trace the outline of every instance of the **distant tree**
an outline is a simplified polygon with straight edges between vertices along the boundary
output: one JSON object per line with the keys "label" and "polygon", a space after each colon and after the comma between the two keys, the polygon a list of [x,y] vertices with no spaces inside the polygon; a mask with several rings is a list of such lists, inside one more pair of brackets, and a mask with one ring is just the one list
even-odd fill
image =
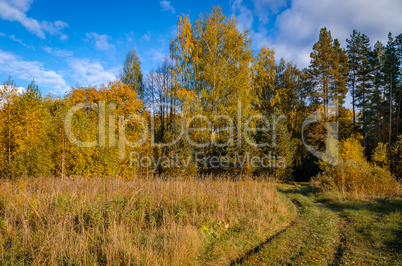
{"label": "distant tree", "polygon": [[17,87],[15,81],[9,77],[3,84],[0,88],[0,171],[3,176],[10,176],[10,166],[12,161],[13,155],[15,148],[15,132],[16,128],[14,123],[15,119],[13,115],[15,112],[15,108],[14,103],[18,96]]}
{"label": "distant tree", "polygon": [[[212,12],[199,18],[192,26],[188,17],[180,18],[178,25],[178,35],[171,43],[171,57],[175,63],[172,71],[175,82],[175,89],[186,115],[202,115],[211,119],[219,115],[225,115],[231,117],[236,124],[233,128],[237,129],[238,123],[244,125],[249,117],[256,113],[255,107],[259,100],[252,84],[251,65],[253,61],[253,55],[250,47],[251,43],[248,32],[240,32],[237,26],[236,19],[225,16],[220,7],[213,7]],[[210,145],[202,151],[209,155],[228,155],[232,158],[236,152],[245,153],[250,147],[245,144],[240,147],[232,145],[243,138],[240,133],[235,133],[233,139],[229,139],[227,132],[220,130],[227,127],[229,122],[227,119],[216,119],[210,131],[196,132],[190,137],[204,144],[205,140],[215,138],[218,143],[230,144],[223,148],[214,147]],[[235,121],[239,105],[241,105],[242,121]],[[192,126],[200,127],[201,119],[197,119]],[[251,170],[243,168],[244,172]],[[232,144],[227,141],[234,140]]]}
{"label": "distant tree", "polygon": [[369,101],[369,96],[372,92],[374,85],[374,81],[373,54],[371,50],[369,38],[364,34],[360,35],[360,40],[358,48],[358,54],[357,58],[358,62],[357,69],[357,84],[355,92],[356,106],[361,109],[361,114],[360,123],[362,128],[363,140],[363,148],[366,148],[366,137],[369,131],[367,127],[370,122],[369,111],[371,103]]}
{"label": "distant tree", "polygon": [[393,172],[398,179],[401,179],[402,177],[402,135],[400,135],[397,140],[394,144],[391,151],[390,162],[392,172]]}
{"label": "distant tree", "polygon": [[402,83],[401,79],[402,71],[402,34],[399,34],[395,39],[396,48],[399,61],[399,69],[400,67],[399,73],[400,77],[399,81],[399,85],[397,89],[396,96],[397,106],[396,125],[396,136],[399,136],[399,131],[401,124],[402,124],[400,120],[401,118],[400,113],[401,115],[402,95]]}
{"label": "distant tree", "polygon": [[356,104],[355,99],[355,90],[358,67],[359,63],[358,60],[358,56],[360,41],[360,36],[361,34],[355,30],[352,31],[354,32],[350,35],[350,39],[346,39],[347,45],[347,51],[349,70],[349,80],[351,89],[352,103],[353,118],[354,132],[355,134],[356,126],[356,112],[355,108]]}
{"label": "distant tree", "polygon": [[279,90],[275,91],[276,73],[276,68],[277,68],[274,55],[274,51],[266,47],[262,47],[259,52],[255,59],[252,70],[253,70],[253,85],[257,94],[259,98],[259,106],[257,107],[261,112],[266,113],[271,113],[275,104],[279,102],[282,99]]}
{"label": "distant tree", "polygon": [[144,99],[144,91],[143,76],[141,70],[141,64],[138,57],[137,51],[133,48],[127,53],[124,63],[122,72],[120,76],[120,79],[123,83],[128,85],[131,89],[137,93],[139,99]]}
{"label": "distant tree", "polygon": [[333,40],[331,36],[331,32],[324,28],[322,28],[319,37],[319,41],[314,44],[312,53],[310,54],[311,60],[309,68],[309,73],[310,77],[313,82],[313,89],[312,94],[314,101],[322,105],[325,119],[327,119],[329,115],[329,107],[335,107],[336,112],[335,116],[338,116],[339,112],[339,106],[341,106],[347,93],[346,84],[346,79],[348,71],[346,52],[341,48],[338,39]]}
{"label": "distant tree", "polygon": [[388,40],[383,56],[382,63],[383,61],[382,69],[384,81],[385,89],[387,89],[386,96],[389,98],[387,99],[388,105],[388,117],[389,119],[388,136],[389,154],[391,154],[392,140],[392,133],[393,117],[394,103],[395,97],[398,92],[400,73],[399,64],[400,64],[397,52],[396,44],[390,32],[388,35]]}
{"label": "distant tree", "polygon": [[52,156],[52,145],[49,141],[49,137],[51,122],[51,117],[49,111],[44,104],[39,88],[33,79],[25,91],[18,96],[14,102],[15,108],[14,116],[15,122],[15,149],[13,155],[13,159],[10,168],[13,176],[51,176],[54,162]]}
{"label": "distant tree", "polygon": [[373,79],[373,87],[371,92],[368,96],[370,104],[368,106],[368,114],[371,118],[370,123],[373,133],[375,132],[376,142],[386,142],[383,132],[384,132],[384,110],[385,112],[383,94],[382,90],[383,80],[382,65],[382,61],[384,50],[383,44],[381,42],[377,41],[374,47],[372,55]]}
{"label": "distant tree", "polygon": [[348,66],[348,58],[344,49],[340,47],[340,43],[339,43],[338,39],[334,39],[333,44],[333,50],[334,56],[332,65],[333,73],[333,81],[331,87],[331,93],[330,93],[332,101],[335,106],[337,114],[338,117],[340,108],[342,108],[347,92],[347,87],[346,87],[348,71],[349,71]]}

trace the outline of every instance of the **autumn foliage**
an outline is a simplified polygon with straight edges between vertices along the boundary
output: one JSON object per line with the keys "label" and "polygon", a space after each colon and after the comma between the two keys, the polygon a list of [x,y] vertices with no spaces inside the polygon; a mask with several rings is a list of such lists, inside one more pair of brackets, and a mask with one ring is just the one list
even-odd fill
{"label": "autumn foliage", "polygon": [[[38,176],[117,176],[124,177],[164,175],[175,176],[188,176],[210,174],[238,174],[272,176],[287,180],[293,179],[306,180],[320,171],[318,160],[304,148],[306,144],[319,151],[325,151],[328,123],[338,123],[339,140],[343,140],[343,149],[352,155],[340,154],[344,160],[370,166],[375,173],[379,168],[389,169],[395,177],[400,177],[400,143],[397,139],[400,128],[401,91],[400,80],[400,58],[401,36],[394,37],[390,34],[386,45],[377,42],[373,49],[367,36],[354,31],[346,48],[342,48],[338,39],[333,38],[329,29],[323,27],[312,49],[310,65],[302,70],[293,63],[275,57],[275,50],[262,46],[259,51],[252,51],[253,44],[249,32],[238,30],[236,17],[227,17],[219,7],[213,7],[211,13],[202,15],[193,23],[188,16],[180,16],[177,25],[178,32],[170,43],[170,58],[165,58],[157,68],[143,76],[138,54],[134,48],[127,53],[120,76],[120,81],[98,86],[79,86],[72,88],[63,97],[43,96],[34,81],[22,92],[18,92],[15,84],[10,78],[0,89],[0,176],[8,178]],[[261,167],[248,163],[239,167],[238,159],[268,157],[283,162],[280,167]],[[199,154],[207,158],[224,158],[229,167],[216,167],[213,161],[197,164],[196,159]],[[153,163],[177,157],[182,156],[187,164],[174,167]],[[322,115],[322,121],[310,125],[303,130],[303,122],[317,109]],[[139,161],[145,157],[152,161],[148,167],[131,166],[133,153]],[[344,104],[348,89],[354,98],[352,110],[346,109]],[[363,149],[354,150],[358,141]],[[375,167],[365,159],[370,157]],[[352,137],[356,143],[345,140]]]}

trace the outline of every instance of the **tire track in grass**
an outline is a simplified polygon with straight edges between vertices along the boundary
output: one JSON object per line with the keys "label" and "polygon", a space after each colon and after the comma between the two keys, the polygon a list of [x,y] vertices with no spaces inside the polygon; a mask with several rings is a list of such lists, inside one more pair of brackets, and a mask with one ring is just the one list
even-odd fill
{"label": "tire track in grass", "polygon": [[248,265],[348,265],[352,264],[363,265],[402,265],[402,253],[400,247],[402,242],[399,236],[402,231],[402,198],[397,198],[379,201],[375,200],[365,202],[342,200],[329,197],[323,193],[316,193],[307,185],[281,185],[277,188],[289,198],[297,209],[298,214],[293,224],[269,238],[265,242],[253,249],[237,260],[233,261],[231,265],[239,264]]}
{"label": "tire track in grass", "polygon": [[[247,261],[250,257],[256,254],[267,245],[273,241],[275,239],[284,233],[296,224],[297,217],[297,213],[296,218],[287,226],[286,227],[275,234],[271,236],[255,247],[246,252],[244,255],[234,260],[230,263],[231,266],[238,265],[240,265]],[[291,199],[290,201],[294,206],[297,212],[298,208],[302,206],[299,202]]]}
{"label": "tire track in grass", "polygon": [[238,258],[230,263],[231,266],[238,265],[242,264],[243,263],[248,260],[249,257],[253,255],[258,253],[265,246],[271,242],[276,238],[287,231],[288,229],[294,226],[295,222],[293,220],[290,225],[278,232],[274,235],[268,238],[261,243],[259,245],[245,253],[243,256]]}
{"label": "tire track in grass", "polygon": [[339,226],[342,222],[339,216],[323,204],[315,201],[308,195],[309,190],[309,186],[283,186],[279,190],[288,196],[297,209],[298,215],[294,222],[289,226],[268,239],[236,260],[231,263],[231,265],[241,264],[250,265],[291,265],[298,264],[318,265],[339,264],[343,254],[343,240]]}
{"label": "tire track in grass", "polygon": [[330,264],[334,266],[339,265],[342,261],[343,256],[345,251],[346,245],[346,238],[343,232],[340,235],[340,242],[338,246],[337,250],[335,254],[333,262]]}

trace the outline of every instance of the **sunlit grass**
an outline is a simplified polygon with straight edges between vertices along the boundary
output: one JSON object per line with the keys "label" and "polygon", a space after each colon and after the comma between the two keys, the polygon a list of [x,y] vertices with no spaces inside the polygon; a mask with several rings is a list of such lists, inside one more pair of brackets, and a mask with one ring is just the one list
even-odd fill
{"label": "sunlit grass", "polygon": [[288,206],[280,198],[273,182],[245,179],[234,181],[223,177],[215,179],[139,179],[130,180],[99,178],[86,179],[82,178],[61,180],[53,178],[21,179],[10,181],[0,180],[0,264],[20,264],[150,264],[154,265],[191,264],[225,264],[241,255],[250,248],[262,241],[267,234],[286,224],[291,217]]}

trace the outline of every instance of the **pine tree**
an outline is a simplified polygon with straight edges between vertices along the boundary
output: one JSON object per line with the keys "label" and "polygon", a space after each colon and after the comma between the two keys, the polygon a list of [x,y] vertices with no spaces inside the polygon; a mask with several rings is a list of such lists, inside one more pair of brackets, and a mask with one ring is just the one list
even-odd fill
{"label": "pine tree", "polygon": [[357,84],[355,93],[356,105],[361,111],[361,118],[359,122],[361,124],[363,136],[363,148],[366,148],[366,138],[368,131],[367,127],[369,122],[369,114],[367,113],[368,109],[371,104],[368,96],[372,91],[374,78],[373,73],[373,64],[372,53],[370,45],[370,41],[368,37],[363,33],[360,37],[360,42],[358,47],[357,62],[358,62],[357,69],[356,82]]}
{"label": "pine tree", "polygon": [[346,87],[348,72],[349,72],[348,63],[348,58],[344,49],[340,47],[340,43],[339,43],[338,39],[334,39],[333,44],[333,49],[334,57],[332,63],[333,79],[333,83],[331,86],[331,91],[330,93],[333,104],[336,109],[336,116],[339,116],[339,111],[342,107],[347,93],[347,87]]}
{"label": "pine tree", "polygon": [[331,36],[331,32],[324,28],[322,28],[319,37],[319,41],[314,44],[312,53],[310,54],[311,60],[309,68],[309,75],[312,81],[313,87],[312,95],[313,101],[323,106],[324,119],[328,119],[330,106],[335,107],[335,115],[338,116],[339,112],[339,108],[343,103],[347,91],[346,86],[346,81],[348,70],[346,52],[341,48],[338,40],[333,40]]}
{"label": "pine tree", "polygon": [[350,35],[350,39],[346,39],[347,45],[347,51],[349,70],[349,79],[351,91],[352,99],[353,116],[354,132],[355,134],[356,126],[355,95],[356,79],[359,61],[358,63],[358,52],[360,44],[360,33],[359,33],[355,30],[352,31],[354,32]]}
{"label": "pine tree", "polygon": [[329,101],[329,93],[332,75],[332,62],[334,56],[332,46],[333,41],[330,32],[325,28],[320,29],[319,41],[313,45],[313,51],[310,55],[311,59],[309,69],[309,73],[314,85],[313,92],[313,98],[315,98],[317,103],[323,106],[323,111],[325,119],[328,117]]}
{"label": "pine tree", "polygon": [[399,136],[399,132],[401,124],[402,124],[400,120],[401,118],[400,113],[401,115],[402,95],[402,84],[401,80],[402,70],[402,33],[395,38],[396,47],[399,61],[399,86],[396,88],[395,93],[395,98],[397,102],[397,106],[396,125],[396,136]]}
{"label": "pine tree", "polygon": [[391,153],[392,141],[392,136],[393,114],[395,97],[395,93],[399,85],[399,74],[400,76],[399,62],[395,42],[393,38],[391,32],[388,35],[388,40],[387,45],[384,52],[382,61],[383,61],[382,71],[383,73],[385,89],[387,89],[386,94],[388,105],[388,116],[389,120],[388,129],[388,148],[389,154]]}
{"label": "pine tree", "polygon": [[378,143],[378,141],[385,142],[384,134],[382,134],[383,128],[384,109],[383,94],[381,90],[383,81],[382,65],[382,61],[384,50],[383,44],[381,42],[377,41],[374,47],[372,58],[373,71],[374,83],[374,87],[372,93],[369,95],[371,104],[368,108],[372,109],[374,124],[376,135],[376,139]]}

